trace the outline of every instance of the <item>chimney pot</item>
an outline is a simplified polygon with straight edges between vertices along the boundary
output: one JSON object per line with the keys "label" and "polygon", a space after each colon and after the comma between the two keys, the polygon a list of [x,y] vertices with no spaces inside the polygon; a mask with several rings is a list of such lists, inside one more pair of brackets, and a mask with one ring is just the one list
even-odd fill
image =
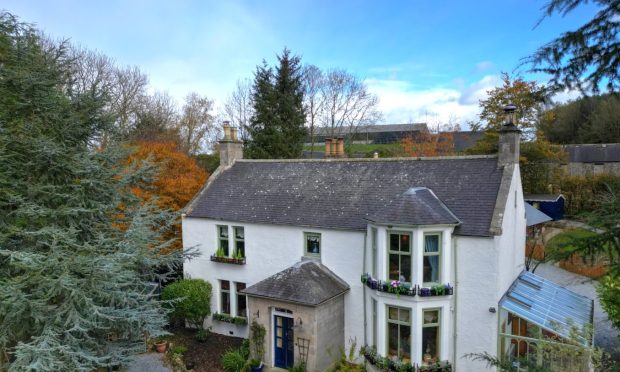
{"label": "chimney pot", "polygon": [[339,137],[337,140],[337,156],[340,157],[344,157],[344,139],[343,137]]}
{"label": "chimney pot", "polygon": [[224,138],[222,139],[225,141],[230,141],[231,139],[231,131],[230,122],[228,121],[223,121]]}
{"label": "chimney pot", "polygon": [[324,157],[326,158],[331,157],[332,153],[332,139],[330,138],[326,138],[325,141],[325,150]]}
{"label": "chimney pot", "polygon": [[238,132],[238,128],[235,127],[231,127],[231,139],[232,141],[236,141],[238,140],[237,136]]}
{"label": "chimney pot", "polygon": [[232,128],[229,121],[223,121],[224,137],[219,143],[220,147],[220,166],[224,167],[228,167],[232,165],[236,159],[243,159],[243,143],[237,140],[237,128]]}

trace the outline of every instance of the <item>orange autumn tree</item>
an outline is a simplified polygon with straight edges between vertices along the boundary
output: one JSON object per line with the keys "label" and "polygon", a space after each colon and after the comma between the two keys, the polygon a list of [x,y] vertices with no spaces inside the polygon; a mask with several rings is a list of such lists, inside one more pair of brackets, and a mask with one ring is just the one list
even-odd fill
{"label": "orange autumn tree", "polygon": [[455,154],[454,141],[454,136],[452,132],[443,132],[433,133],[428,132],[415,135],[406,137],[400,142],[400,146],[403,156],[410,157],[423,157],[446,156]]}
{"label": "orange autumn tree", "polygon": [[[149,188],[133,188],[132,192],[145,201],[154,198],[156,203],[160,208],[175,211],[179,211],[188,203],[204,184],[208,177],[208,173],[198,165],[196,161],[178,149],[175,143],[141,142],[135,144],[136,150],[127,160],[127,164],[139,161],[148,160],[159,168]],[[180,221],[174,225],[174,232],[165,238],[178,238],[172,246],[173,250],[182,248]]]}

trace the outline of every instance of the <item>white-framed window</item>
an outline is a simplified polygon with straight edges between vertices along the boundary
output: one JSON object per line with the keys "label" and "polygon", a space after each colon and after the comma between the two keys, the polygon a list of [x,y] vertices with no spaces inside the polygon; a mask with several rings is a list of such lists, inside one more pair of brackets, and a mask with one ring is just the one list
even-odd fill
{"label": "white-framed window", "polygon": [[231,315],[231,308],[230,285],[230,281],[226,280],[220,280],[220,314],[226,314]]}
{"label": "white-framed window", "polygon": [[247,299],[246,295],[239,293],[246,288],[246,283],[235,282],[236,298],[236,316],[241,317],[247,317]]}
{"label": "white-framed window", "polygon": [[441,280],[441,253],[442,237],[441,233],[433,232],[433,233],[424,233],[423,260],[423,281],[424,285],[433,284],[439,284]]}
{"label": "white-framed window", "polygon": [[377,258],[378,240],[377,242],[378,237],[378,233],[377,228],[373,227],[371,229],[371,237],[372,243],[371,241],[372,253],[372,274],[373,278],[377,278]]}
{"label": "white-framed window", "polygon": [[304,232],[304,254],[307,256],[320,257],[321,251],[321,234],[319,233],[308,232]]}
{"label": "white-framed window", "polygon": [[411,283],[412,281],[412,255],[411,234],[407,232],[389,231],[388,234],[388,280],[397,280],[402,282]]}
{"label": "white-framed window", "polygon": [[397,357],[406,362],[411,362],[411,346],[412,334],[411,309],[387,305],[387,353],[389,357]]}
{"label": "white-framed window", "polygon": [[224,225],[217,225],[218,248],[218,250],[224,251],[223,252],[224,257],[229,257],[229,237],[228,226]]}
{"label": "white-framed window", "polygon": [[440,347],[441,309],[437,308],[432,309],[424,309],[422,319],[423,319],[422,330],[422,365],[428,365],[433,364],[439,361]]}
{"label": "white-framed window", "polygon": [[233,254],[235,258],[240,258],[245,257],[245,248],[244,231],[244,227],[238,226],[233,226],[233,232],[234,250]]}

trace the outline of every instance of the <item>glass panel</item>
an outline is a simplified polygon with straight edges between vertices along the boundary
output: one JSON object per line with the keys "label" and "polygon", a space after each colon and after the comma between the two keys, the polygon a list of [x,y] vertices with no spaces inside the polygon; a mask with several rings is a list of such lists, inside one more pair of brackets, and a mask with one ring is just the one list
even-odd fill
{"label": "glass panel", "polygon": [[224,252],[224,255],[227,256],[229,255],[229,247],[228,240],[226,239],[220,239],[220,247],[223,248]]}
{"label": "glass panel", "polygon": [[399,280],[399,257],[401,257],[397,254],[390,254],[389,257],[389,280]]}
{"label": "glass panel", "polygon": [[439,235],[425,235],[425,245],[424,249],[425,253],[434,252],[439,252]]}
{"label": "glass panel", "polygon": [[400,309],[400,321],[408,323],[410,322],[410,311],[406,309]]}
{"label": "glass panel", "polygon": [[392,320],[399,320],[398,310],[399,310],[398,308],[390,307],[388,309],[389,315],[389,319]]}
{"label": "glass panel", "polygon": [[439,311],[437,310],[427,310],[423,312],[424,324],[435,324],[439,322]]}
{"label": "glass panel", "polygon": [[400,235],[400,251],[405,252],[410,252],[410,238],[408,234],[402,234],[404,235]]}
{"label": "glass panel", "polygon": [[398,356],[398,324],[388,323],[388,355],[391,356]]}
{"label": "glass panel", "polygon": [[422,345],[424,349],[423,358],[423,364],[430,364],[436,362],[438,359],[438,345],[439,337],[438,339],[439,331],[439,327],[434,326],[432,327],[424,327],[422,330]]}
{"label": "glass panel", "polygon": [[307,253],[314,254],[320,254],[320,235],[316,234],[306,234],[306,241]]}
{"label": "glass panel", "polygon": [[244,241],[236,241],[236,251],[240,253],[242,257],[245,257]]}
{"label": "glass panel", "polygon": [[399,235],[397,234],[390,234],[390,238],[389,249],[392,251],[399,251]]}
{"label": "glass panel", "polygon": [[226,314],[230,314],[230,297],[228,292],[222,292],[222,313]]}
{"label": "glass panel", "polygon": [[410,355],[411,347],[411,326],[400,325],[400,356],[405,362],[409,362],[411,358],[411,353]]}
{"label": "glass panel", "polygon": [[276,331],[276,336],[278,337],[282,337],[282,328],[277,328]]}
{"label": "glass panel", "polygon": [[539,327],[532,323],[527,322],[526,336],[529,337],[534,338],[538,338],[539,336]]}
{"label": "glass panel", "polygon": [[400,276],[399,280],[402,281],[411,283],[411,256],[407,255],[401,255],[401,259]]}
{"label": "glass panel", "polygon": [[219,236],[223,238],[228,238],[228,227],[226,226],[219,226]]}
{"label": "glass panel", "polygon": [[244,283],[236,283],[237,291],[240,291],[245,289],[246,288],[246,284]]}
{"label": "glass panel", "polygon": [[242,317],[247,317],[247,301],[246,296],[240,294],[237,298],[237,316]]}
{"label": "glass panel", "polygon": [[221,289],[224,290],[229,290],[230,288],[230,282],[227,280],[221,280]]}
{"label": "glass panel", "polygon": [[245,239],[244,238],[244,228],[242,227],[235,227],[235,238],[241,240]]}
{"label": "glass panel", "polygon": [[282,348],[282,340],[283,339],[279,338],[277,339],[276,340],[276,347],[278,348]]}
{"label": "glass panel", "polygon": [[439,255],[434,255],[432,256],[424,256],[423,275],[423,282],[427,283],[430,282],[439,282]]}
{"label": "glass panel", "polygon": [[282,326],[282,318],[280,317],[275,318],[277,319],[277,326],[280,327]]}

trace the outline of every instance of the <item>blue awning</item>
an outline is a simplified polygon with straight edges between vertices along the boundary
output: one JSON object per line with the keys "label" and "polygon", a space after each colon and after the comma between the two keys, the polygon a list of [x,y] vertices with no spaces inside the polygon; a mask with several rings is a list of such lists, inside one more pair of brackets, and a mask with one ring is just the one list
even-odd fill
{"label": "blue awning", "polygon": [[[570,339],[571,324],[581,329],[588,325],[592,326],[593,320],[593,300],[575,293],[554,283],[532,273],[523,271],[500,300],[500,307],[524,319],[560,336]],[[591,340],[582,339],[581,342],[586,345],[590,344]]]}
{"label": "blue awning", "polygon": [[547,215],[526,202],[524,202],[525,207],[526,223],[527,227],[554,220]]}

